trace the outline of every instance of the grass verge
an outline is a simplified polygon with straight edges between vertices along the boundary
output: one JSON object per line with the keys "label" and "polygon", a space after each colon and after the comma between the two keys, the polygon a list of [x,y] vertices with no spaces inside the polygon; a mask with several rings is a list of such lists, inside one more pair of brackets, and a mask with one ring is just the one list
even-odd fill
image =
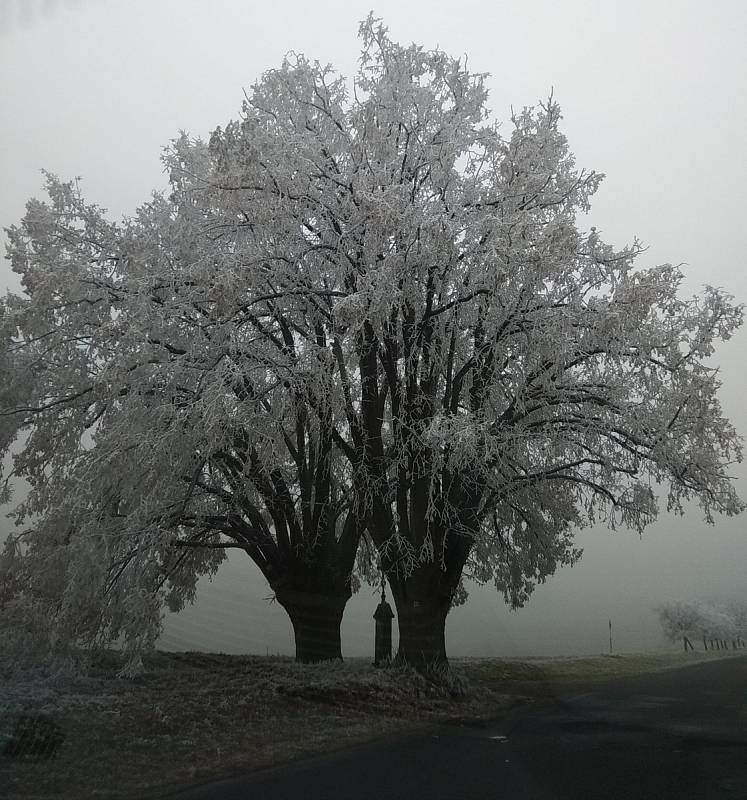
{"label": "grass verge", "polygon": [[41,715],[62,730],[63,740],[52,760],[30,754],[12,757],[0,754],[0,798],[31,800],[148,797],[158,788],[245,770],[345,746],[452,716],[473,716],[499,712],[503,699],[492,688],[477,686],[465,697],[453,698],[429,685],[415,671],[399,668],[376,670],[368,660],[353,659],[343,664],[300,665],[287,658],[248,657],[198,653],[156,653],[145,660],[146,673],[137,679],[116,679],[121,662],[114,652],[100,657],[87,677],[48,679],[5,680],[0,689],[0,752],[12,735],[13,723],[21,715]]}
{"label": "grass verge", "polygon": [[579,657],[527,658],[521,659],[459,659],[454,661],[463,671],[470,681],[493,686],[519,687],[531,693],[532,685],[547,684],[553,689],[562,690],[564,685],[593,682],[668,670],[733,656],[746,655],[744,650],[717,650],[702,652],[641,653]]}
{"label": "grass verge", "polygon": [[300,665],[289,659],[208,654],[155,652],[146,662],[146,673],[137,679],[115,679],[120,663],[114,652],[99,657],[87,677],[6,679],[0,686],[0,752],[12,735],[14,721],[22,715],[42,717],[62,733],[61,742],[51,760],[33,755],[0,755],[0,796],[13,800],[72,800],[142,798],[157,795],[160,790],[318,753],[435,722],[498,715],[518,693],[531,695],[540,687],[592,681],[671,668],[721,656],[727,653],[640,655],[613,657],[540,659],[456,659],[454,665],[468,681],[468,694],[456,698],[429,685],[422,677],[407,668],[374,669],[368,660],[352,659],[344,664]]}

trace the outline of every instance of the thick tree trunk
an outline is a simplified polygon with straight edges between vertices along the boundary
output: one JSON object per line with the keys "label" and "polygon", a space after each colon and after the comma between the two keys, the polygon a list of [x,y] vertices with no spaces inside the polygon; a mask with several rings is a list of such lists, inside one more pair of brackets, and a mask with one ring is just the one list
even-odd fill
{"label": "thick tree trunk", "polygon": [[425,674],[444,674],[448,666],[445,644],[445,623],[470,547],[470,541],[467,537],[455,538],[455,543],[448,549],[445,570],[438,562],[428,562],[418,565],[412,573],[405,578],[387,570],[387,575],[396,607],[399,633],[398,661],[407,663]]}
{"label": "thick tree trunk", "polygon": [[334,531],[327,529],[327,535],[319,538],[316,547],[297,552],[278,574],[275,580],[268,578],[277,600],[287,612],[293,626],[296,650],[296,661],[308,663],[342,659],[340,628],[345,607],[352,594],[351,577],[361,532],[354,514],[348,513],[341,536],[335,539]]}
{"label": "thick tree trunk", "polygon": [[418,599],[404,600],[395,596],[399,634],[399,644],[397,660],[408,664],[422,672],[431,672],[436,668],[448,666],[445,645],[445,625],[448,607],[428,599]]}
{"label": "thick tree trunk", "polygon": [[396,610],[396,617],[399,633],[399,643],[396,661],[406,663],[424,674],[433,673],[435,669],[448,667],[445,643],[445,624],[450,605],[451,592],[444,585],[444,575],[437,564],[424,564],[406,578],[389,575],[389,581]]}
{"label": "thick tree trunk", "polygon": [[[410,515],[408,536],[417,546],[430,538],[431,546],[442,556],[437,560],[425,560],[415,565],[405,573],[402,564],[389,553],[388,546],[389,538],[395,527],[389,510],[384,502],[374,506],[373,514],[366,525],[379,551],[383,568],[394,599],[399,636],[397,661],[409,664],[421,672],[444,676],[449,671],[445,643],[445,623],[474,540],[466,531],[478,529],[474,512],[479,497],[470,498],[462,493],[459,498],[450,497],[449,502],[459,502],[466,510],[461,516],[458,534],[434,525],[429,528],[425,513],[428,492],[426,479],[420,489],[412,488],[410,492],[413,503],[422,505],[423,514],[419,517],[415,511]],[[378,528],[378,518],[390,521]]]}
{"label": "thick tree trunk", "polygon": [[286,591],[276,595],[278,601],[285,609],[289,615],[293,626],[296,650],[296,661],[307,663],[342,659],[340,629],[343,613],[348,597]]}

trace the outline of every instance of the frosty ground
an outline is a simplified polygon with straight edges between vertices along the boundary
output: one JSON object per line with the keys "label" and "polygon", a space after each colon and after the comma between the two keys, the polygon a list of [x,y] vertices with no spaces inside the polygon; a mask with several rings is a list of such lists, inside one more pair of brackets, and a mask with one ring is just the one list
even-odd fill
{"label": "frosty ground", "polygon": [[62,742],[51,760],[34,754],[0,755],[0,789],[9,799],[122,798],[150,795],[158,789],[188,784],[196,779],[227,775],[446,720],[464,724],[476,718],[498,716],[513,704],[563,686],[666,669],[731,654],[725,651],[714,653],[670,653],[547,659],[457,659],[453,661],[456,678],[451,687],[465,690],[458,697],[406,668],[375,669],[368,659],[352,659],[339,664],[300,665],[288,658],[192,653],[156,653],[146,660],[146,673],[137,679],[116,679],[120,663],[117,653],[105,653],[95,661],[87,677],[3,676],[0,693],[0,751],[12,740],[14,727],[21,714],[53,720],[62,732]]}

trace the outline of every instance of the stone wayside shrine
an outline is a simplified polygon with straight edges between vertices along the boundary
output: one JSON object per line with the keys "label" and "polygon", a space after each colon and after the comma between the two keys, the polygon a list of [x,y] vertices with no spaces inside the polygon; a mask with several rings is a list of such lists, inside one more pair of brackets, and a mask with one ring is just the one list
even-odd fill
{"label": "stone wayside shrine", "polygon": [[381,600],[374,613],[373,617],[375,621],[375,653],[374,666],[379,667],[384,666],[391,662],[392,654],[392,622],[394,615],[391,607],[385,599],[385,589],[383,581],[382,583]]}

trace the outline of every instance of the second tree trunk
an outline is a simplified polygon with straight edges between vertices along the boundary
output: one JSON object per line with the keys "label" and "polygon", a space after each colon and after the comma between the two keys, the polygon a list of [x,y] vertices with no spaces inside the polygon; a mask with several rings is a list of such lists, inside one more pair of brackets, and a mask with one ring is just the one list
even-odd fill
{"label": "second tree trunk", "polygon": [[435,668],[448,664],[445,646],[445,625],[448,607],[430,600],[415,600],[405,601],[401,599],[397,602],[395,597],[397,612],[397,620],[399,631],[399,643],[397,659],[410,665],[420,671],[431,671]]}

